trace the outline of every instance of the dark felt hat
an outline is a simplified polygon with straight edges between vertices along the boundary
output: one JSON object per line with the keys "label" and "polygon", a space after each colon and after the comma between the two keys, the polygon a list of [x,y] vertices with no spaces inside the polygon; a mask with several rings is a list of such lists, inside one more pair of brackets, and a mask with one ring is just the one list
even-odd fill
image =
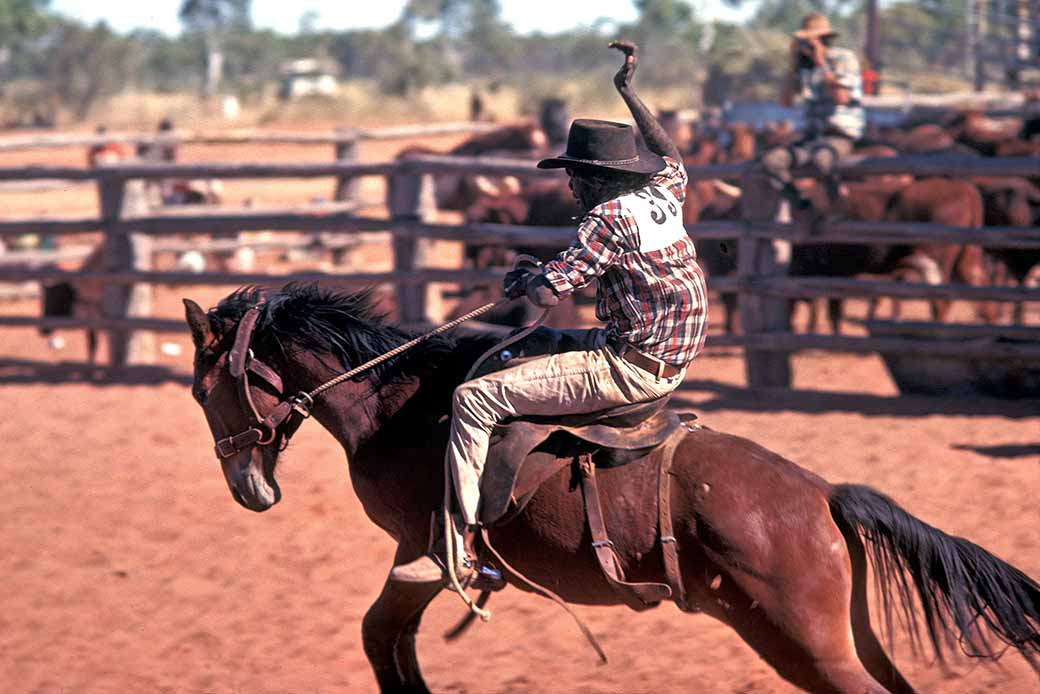
{"label": "dark felt hat", "polygon": [[543,169],[592,167],[611,170],[647,174],[656,173],[666,167],[662,157],[638,146],[633,129],[629,124],[590,119],[577,119],[571,124],[565,154],[539,161],[538,167]]}

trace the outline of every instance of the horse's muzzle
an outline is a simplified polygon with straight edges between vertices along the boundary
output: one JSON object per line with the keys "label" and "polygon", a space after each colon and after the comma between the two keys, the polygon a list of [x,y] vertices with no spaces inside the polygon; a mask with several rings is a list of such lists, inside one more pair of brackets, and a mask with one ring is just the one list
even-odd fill
{"label": "horse's muzzle", "polygon": [[248,509],[257,512],[266,511],[280,500],[281,496],[280,488],[273,476],[267,474],[261,462],[253,460],[241,470],[226,470],[225,477],[233,497],[239,504]]}

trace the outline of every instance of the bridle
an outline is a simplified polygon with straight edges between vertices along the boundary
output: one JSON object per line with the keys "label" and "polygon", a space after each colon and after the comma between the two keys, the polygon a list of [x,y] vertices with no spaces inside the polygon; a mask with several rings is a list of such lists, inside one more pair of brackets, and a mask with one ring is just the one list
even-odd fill
{"label": "bridle", "polygon": [[[302,391],[291,397],[285,398],[283,381],[273,369],[255,357],[249,346],[259,318],[263,302],[248,309],[237,326],[235,340],[228,357],[229,374],[235,379],[239,401],[249,418],[249,427],[243,432],[217,440],[214,451],[219,459],[225,459],[257,446],[269,445],[277,439],[280,426],[284,447],[303,421],[309,417],[316,397],[325,391],[409,349],[431,337],[449,330],[512,300],[505,298],[487,304],[442,325],[356,367],[336,376],[307,392]],[[268,383],[282,400],[265,416],[260,413],[252,396],[249,378],[250,372]],[[530,329],[506,341],[512,342],[528,333]],[[474,368],[493,351],[489,349],[478,361]]]}
{"label": "bridle", "polygon": [[[241,433],[218,440],[215,446],[215,452],[218,458],[225,459],[258,445],[269,445],[275,441],[282,426],[283,448],[305,419],[309,417],[314,402],[311,393],[301,392],[290,398],[284,398],[284,386],[281,378],[272,368],[256,358],[249,346],[258,321],[262,304],[258,304],[247,311],[237,326],[235,341],[228,357],[229,374],[235,379],[239,402],[249,418],[249,427]],[[282,400],[264,416],[259,411],[253,398],[250,377],[251,373],[270,385]]]}

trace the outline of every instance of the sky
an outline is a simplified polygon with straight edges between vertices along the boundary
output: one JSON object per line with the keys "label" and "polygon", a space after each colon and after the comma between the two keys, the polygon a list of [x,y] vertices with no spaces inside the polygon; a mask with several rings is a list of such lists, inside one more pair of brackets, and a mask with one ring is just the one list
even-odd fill
{"label": "sky", "polygon": [[[301,15],[309,11],[317,13],[317,28],[335,30],[385,27],[399,16],[406,0],[299,0],[293,3],[282,0],[252,0],[252,14],[255,26],[289,34],[296,33]],[[500,0],[505,20],[521,33],[537,32],[554,33],[592,22],[600,16],[619,22],[635,20],[637,13],[631,0]],[[177,15],[182,0],[51,0],[51,9],[92,24],[102,18],[117,31],[123,32],[136,28],[149,28],[173,35],[181,30]],[[721,0],[691,0],[699,16],[738,21],[747,15],[747,11],[737,12],[723,6]]]}

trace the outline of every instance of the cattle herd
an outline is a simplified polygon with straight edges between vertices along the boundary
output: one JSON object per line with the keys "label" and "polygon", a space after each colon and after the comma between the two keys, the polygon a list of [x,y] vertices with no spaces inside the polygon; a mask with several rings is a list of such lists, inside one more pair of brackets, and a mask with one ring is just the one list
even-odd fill
{"label": "cattle herd", "polygon": [[[963,177],[880,175],[843,182],[839,209],[833,210],[821,184],[809,177],[797,182],[803,193],[832,218],[866,222],[897,221],[930,223],[961,228],[1000,227],[1035,227],[1040,225],[1040,165],[1033,177]],[[789,275],[846,278],[861,276],[936,284],[953,282],[975,285],[1035,285],[1040,274],[1040,249],[993,249],[972,245],[923,245],[796,243],[791,252]],[[1029,101],[1021,117],[992,118],[979,111],[950,111],[938,116],[930,114],[927,122],[896,127],[872,127],[853,153],[865,157],[890,157],[900,155],[1030,156],[1040,158],[1040,113]],[[466,222],[573,227],[581,212],[562,177],[531,179],[477,175],[440,175],[434,184],[437,209],[458,212]],[[662,114],[662,121],[684,153],[686,167],[750,162],[768,148],[793,143],[801,135],[788,123],[773,123],[757,131],[743,123],[704,125],[682,121],[673,114]],[[546,101],[539,122],[509,125],[471,137],[444,154],[464,156],[493,155],[534,160],[563,149],[568,120],[562,101]],[[740,219],[741,188],[721,180],[697,179],[689,182],[683,213],[688,226],[701,221]],[[64,283],[43,290],[45,317],[99,313],[100,285],[81,288]],[[699,241],[700,262],[711,278],[736,272],[736,242]],[[502,248],[472,245],[466,248],[466,261],[473,267],[503,267],[519,252],[548,259],[546,248]],[[975,308],[976,317],[984,322],[1025,321],[1021,303],[1008,310],[991,302],[980,302]],[[177,196],[195,182],[171,181],[161,187],[163,203],[215,202],[219,196]],[[499,296],[499,288],[492,286],[467,290],[452,317]],[[489,321],[516,325],[530,319],[529,308],[515,308],[488,317]],[[735,331],[736,294],[723,294],[726,333]],[[832,298],[827,302],[830,331],[841,332],[842,301]],[[89,154],[90,163],[127,156],[123,152],[96,146]],[[551,324],[573,324],[575,307],[569,303],[557,310]],[[933,319],[944,320],[951,302],[937,299],[931,306]],[[808,329],[815,333],[818,323],[815,302],[810,301]],[[434,152],[422,147],[407,147],[397,157]],[[101,257],[95,252],[83,269],[97,269]],[[892,317],[898,317],[899,305],[893,300]],[[96,340],[89,339],[91,362]],[[877,308],[876,300],[869,309],[872,318]]]}
{"label": "cattle herd", "polygon": [[[986,226],[1035,227],[1040,223],[1040,164],[1034,177],[963,177],[880,175],[843,183],[840,209],[826,209],[830,204],[821,184],[808,177],[797,182],[803,193],[831,218],[865,222],[897,221],[930,223],[961,228],[978,228]],[[1035,284],[1040,249],[985,249],[976,245],[899,245],[810,243],[793,246],[789,273],[793,276],[853,277],[861,275],[934,284],[951,282],[975,285]],[[950,111],[922,124],[872,128],[856,149],[855,156],[892,157],[900,155],[1035,156],[1040,162],[1040,111],[1022,117],[992,118],[979,111]],[[461,211],[466,221],[547,226],[573,226],[580,212],[563,179],[525,181],[478,176],[441,177],[436,190],[439,209]],[[787,123],[770,124],[757,132],[743,122],[702,128],[673,118],[661,118],[683,151],[687,167],[752,161],[766,149],[794,142],[801,136]],[[468,140],[448,153],[475,154],[539,158],[563,145],[544,134],[564,132],[544,116],[541,129],[533,125],[506,127]],[[690,180],[683,211],[686,224],[712,220],[734,220],[740,218],[740,188],[720,180]],[[702,241],[697,244],[702,263],[710,276],[722,276],[736,271],[735,242]],[[1010,316],[1002,307],[986,301],[974,307],[977,317],[985,322],[1024,321],[1022,305],[1015,305]],[[478,266],[501,265],[509,256],[474,246],[467,251],[468,260]],[[828,300],[830,330],[841,332],[841,300]],[[727,293],[725,330],[733,332],[736,296]],[[951,302],[937,299],[930,308],[936,321],[946,319]],[[811,303],[809,331],[817,330],[815,306]],[[899,303],[893,302],[892,317],[898,317]],[[488,299],[488,290],[480,294],[479,301]],[[539,249],[518,249],[538,255]]]}

